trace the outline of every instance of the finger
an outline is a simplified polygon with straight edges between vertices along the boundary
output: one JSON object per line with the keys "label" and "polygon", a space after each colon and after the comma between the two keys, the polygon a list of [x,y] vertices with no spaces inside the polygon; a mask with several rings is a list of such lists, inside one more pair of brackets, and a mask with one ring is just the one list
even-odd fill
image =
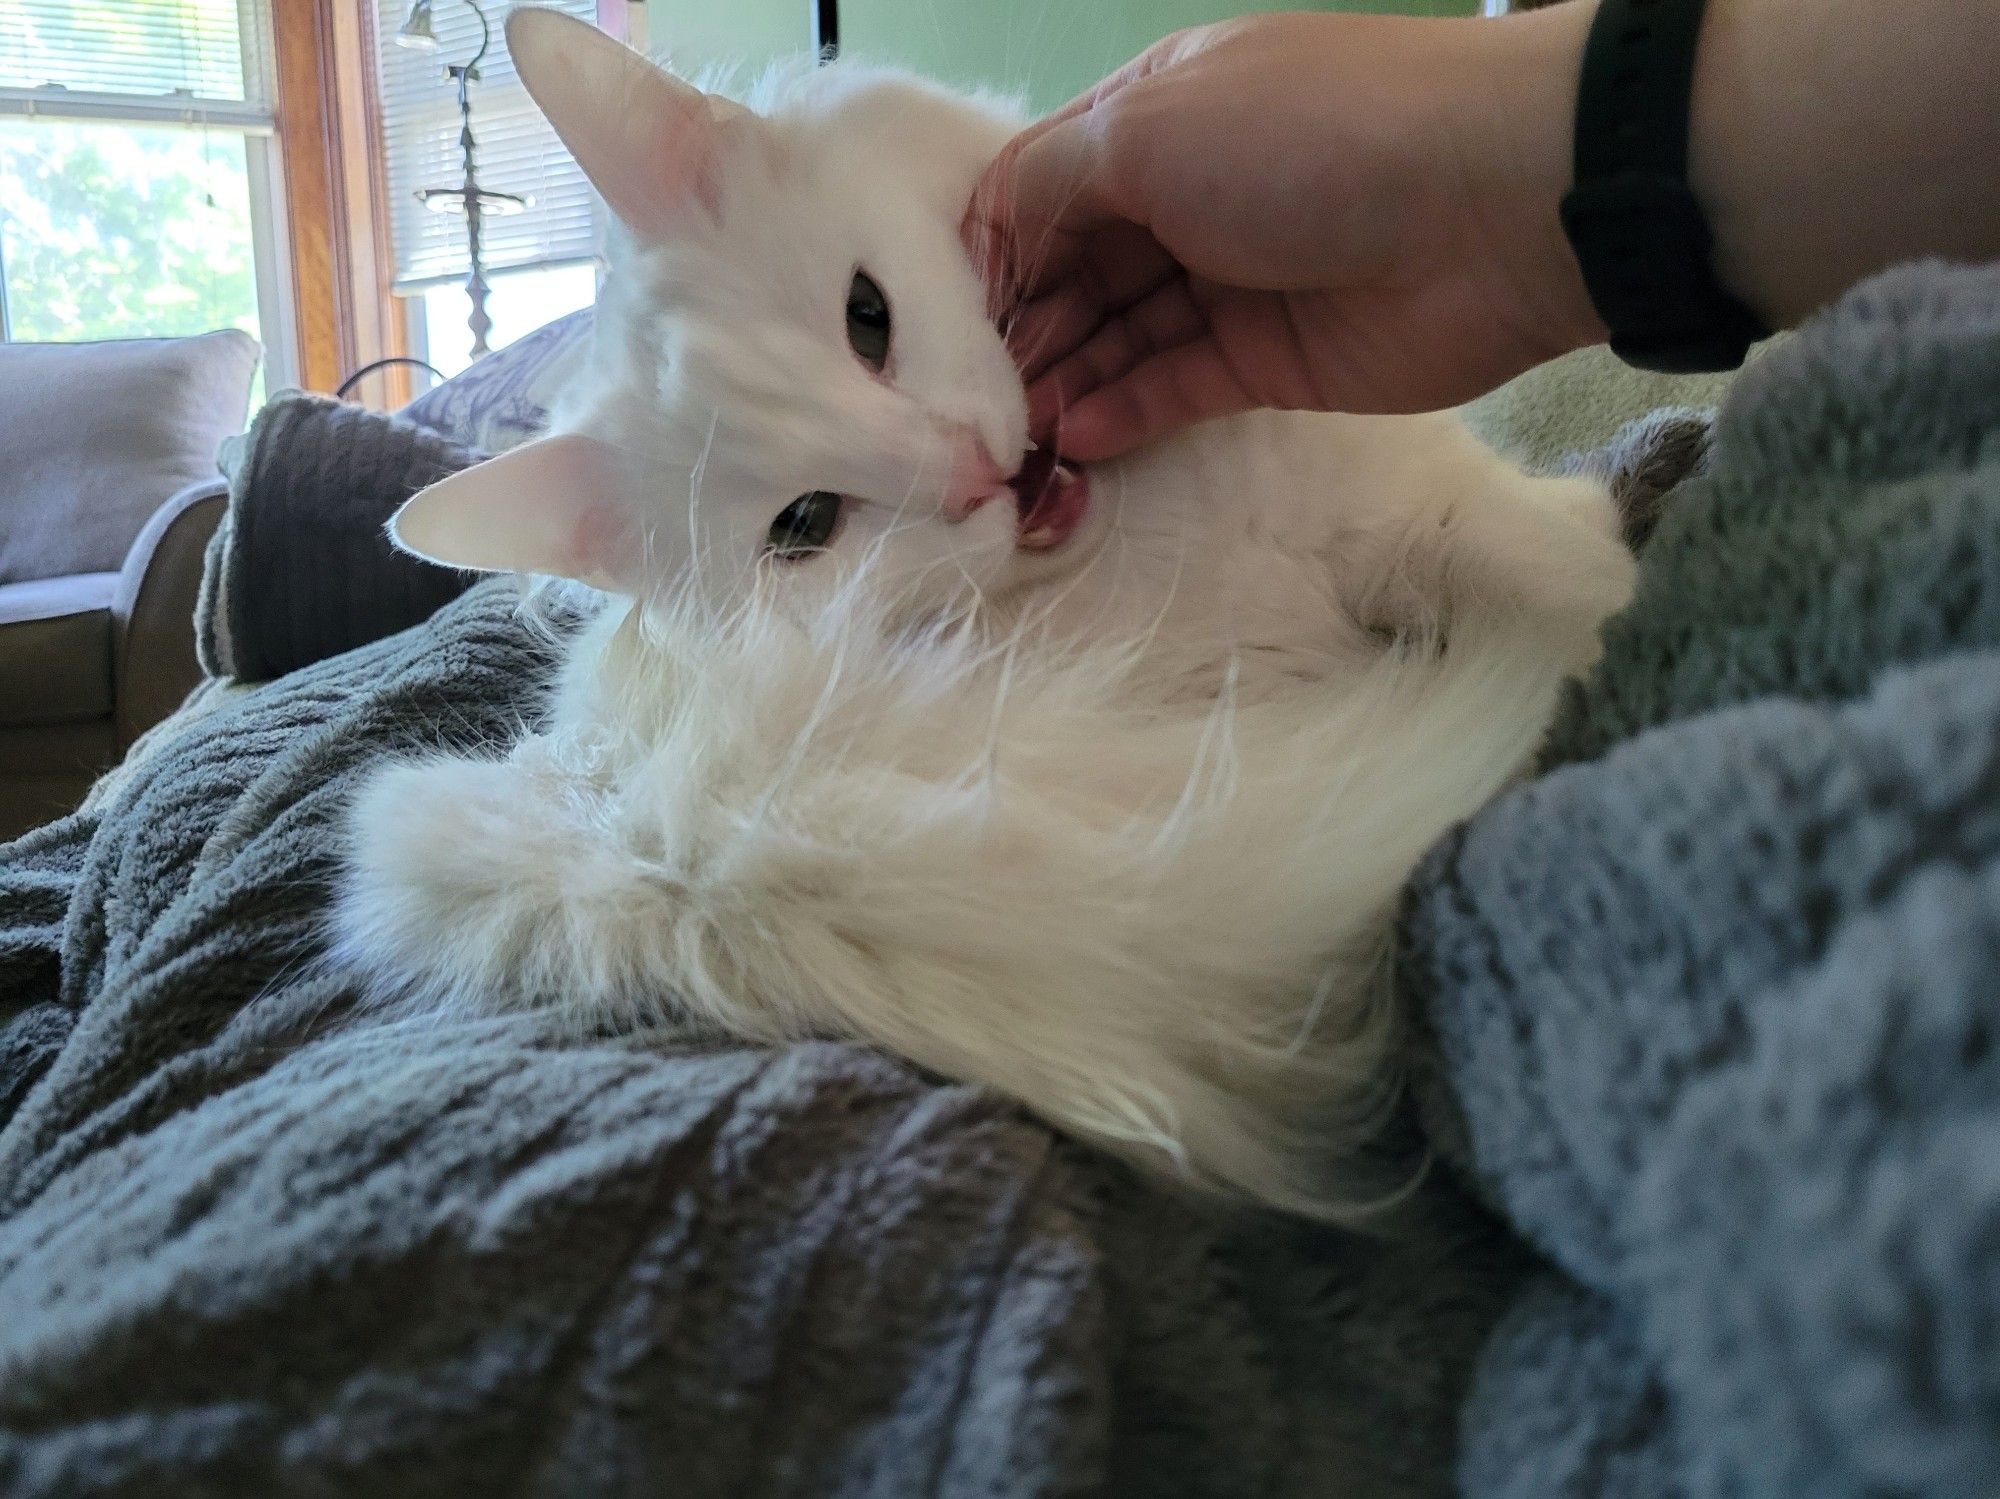
{"label": "finger", "polygon": [[1258,404],[1237,380],[1213,344],[1204,338],[1152,356],[1114,383],[1095,391],[1061,414],[1059,444],[1063,456],[1082,463],[1113,457],[1198,422],[1251,409]]}
{"label": "finger", "polygon": [[1015,268],[1019,258],[1015,249],[1014,219],[1010,205],[1012,163],[1004,157],[990,166],[977,183],[960,226],[961,240],[974,271],[986,289],[988,317],[997,321],[1018,307],[1023,298]]}
{"label": "finger", "polygon": [[1107,311],[1081,288],[1072,284],[1020,308],[1006,325],[1005,336],[1007,348],[1025,381],[1032,382],[1067,354],[1078,348],[1103,324]]}
{"label": "finger", "polygon": [[1031,425],[1051,420],[1058,411],[1075,405],[1096,390],[1116,382],[1149,358],[1197,339],[1206,331],[1207,321],[1184,278],[1177,278],[1104,322],[1086,341],[1030,381],[1028,392]]}
{"label": "finger", "polygon": [[[1090,96],[1085,95],[1051,116],[1028,127],[1007,144],[978,180],[961,227],[961,236],[974,265],[997,298],[1010,303],[1024,295],[1021,268],[1030,257],[1021,251],[1023,225],[1017,208],[1022,154],[1049,132],[1068,123],[1089,108]],[[1060,252],[1062,244],[1043,244],[1038,254],[1045,258]],[[1031,226],[1031,232],[1047,231],[1045,219]]]}
{"label": "finger", "polygon": [[1184,278],[1178,263],[1145,232],[1132,225],[1120,225],[1099,234],[1081,248],[1067,276],[1039,298],[1022,309],[1009,333],[1009,348],[1029,381],[1074,351],[1112,319]]}

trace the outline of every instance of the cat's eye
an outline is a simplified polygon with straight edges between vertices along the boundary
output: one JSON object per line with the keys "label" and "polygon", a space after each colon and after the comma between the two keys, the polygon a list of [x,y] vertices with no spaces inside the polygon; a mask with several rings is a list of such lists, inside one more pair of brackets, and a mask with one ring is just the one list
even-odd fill
{"label": "cat's eye", "polygon": [[885,368],[890,348],[891,326],[889,304],[879,285],[865,272],[856,270],[847,293],[846,312],[847,337],[853,352],[865,363],[878,372]]}
{"label": "cat's eye", "polygon": [[768,548],[774,555],[787,560],[801,559],[825,548],[837,530],[842,508],[842,497],[830,492],[818,491],[801,496],[783,509],[773,522],[768,532]]}

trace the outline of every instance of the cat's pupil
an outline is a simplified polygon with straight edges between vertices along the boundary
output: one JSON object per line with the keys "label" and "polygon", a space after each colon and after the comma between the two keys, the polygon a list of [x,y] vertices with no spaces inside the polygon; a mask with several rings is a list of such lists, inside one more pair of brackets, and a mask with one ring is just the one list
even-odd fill
{"label": "cat's pupil", "polygon": [[768,533],[768,544],[771,551],[782,558],[798,559],[823,549],[832,537],[840,516],[841,497],[835,493],[820,491],[801,496],[783,509],[773,522]]}
{"label": "cat's pupil", "polygon": [[855,354],[873,369],[882,371],[888,358],[891,331],[890,312],[886,297],[876,282],[863,271],[856,270],[847,295],[846,320],[848,341]]}

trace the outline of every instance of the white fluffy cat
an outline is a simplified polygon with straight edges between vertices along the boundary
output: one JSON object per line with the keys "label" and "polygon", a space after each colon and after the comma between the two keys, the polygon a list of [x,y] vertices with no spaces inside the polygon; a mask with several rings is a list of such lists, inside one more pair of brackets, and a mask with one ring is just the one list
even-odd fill
{"label": "white fluffy cat", "polygon": [[1343,1168],[1393,1082],[1397,1028],[1383,969],[1396,891],[1427,844],[1493,793],[1532,753],[1561,680],[1594,657],[1598,624],[1628,597],[1633,571],[1601,489],[1515,474],[1447,415],[1397,420],[1266,412],[1217,422],[1080,473],[1027,446],[1024,394],[956,231],[975,179],[1021,120],[1013,109],[849,62],[778,69],[739,103],[698,91],[578,22],[526,9],[507,28],[518,72],[623,226],[588,362],[545,438],[424,491],[393,522],[403,546],[453,565],[568,577],[611,595],[575,646],[543,728],[490,760],[432,759],[382,770],[357,799],[336,950],[379,990],[462,1010],[538,1008],[585,1023],[705,1025],[763,1041],[824,1034],[866,1039],[946,1074],[997,1086],[1061,1125],[1201,1183],[1325,1216],[1354,1210],[1367,1189]]}

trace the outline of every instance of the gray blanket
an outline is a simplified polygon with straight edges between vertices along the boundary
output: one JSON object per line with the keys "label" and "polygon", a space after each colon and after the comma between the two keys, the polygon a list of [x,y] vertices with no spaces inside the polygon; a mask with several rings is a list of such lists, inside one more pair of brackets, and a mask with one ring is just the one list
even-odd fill
{"label": "gray blanket", "polygon": [[1407,910],[1405,970],[1440,1042],[1431,1116],[1479,1189],[1549,1261],[1520,1296],[1521,1253],[1440,1179],[1391,1244],[1199,1210],[1082,1153],[993,1100],[846,1047],[560,1045],[507,1029],[390,1029],[350,1015],[340,980],[315,969],[335,810],[362,768],[405,745],[505,736],[533,709],[548,654],[489,584],[410,632],[293,674],[181,730],[92,811],[15,844],[0,862],[0,1481],[11,1493],[1424,1493],[1447,1486],[1468,1362],[1504,1301],[1466,1412],[1459,1477],[1473,1495],[1970,1492],[1996,1468],[2000,1093],[1994,1010],[2000,620],[2000,277],[1914,270],[1855,297],[1827,324],[1766,357],[1730,400],[1707,480],[1677,492],[1648,551],[1642,595],[1550,746],[1550,774],[1492,807],[1427,863]]}
{"label": "gray blanket", "polygon": [[[1078,1150],[997,1100],[849,1046],[559,1044],[511,1026],[392,1027],[351,1012],[348,988],[317,961],[339,807],[367,766],[412,746],[504,739],[535,714],[551,651],[497,582],[448,603],[427,623],[232,698],[152,748],[88,811],[12,845],[0,865],[0,1492],[20,1496],[332,1493],[622,1495],[1428,1495],[1448,1488],[1455,1421],[1474,1357],[1523,1261],[1487,1218],[1439,1182],[1390,1244],[1195,1207]],[[239,467],[240,501],[271,476],[255,461]]]}
{"label": "gray blanket", "polygon": [[1501,799],[1435,853],[1412,886],[1405,972],[1430,1015],[1467,1160],[1492,1199],[1558,1269],[1521,1299],[1488,1351],[1468,1415],[1463,1485],[1473,1495],[1992,1495],[2000,1486],[2000,653],[2000,273],[1913,268],[1879,281],[1747,373],[1721,412],[1709,475],[1677,491],[1645,555],[1638,603],[1608,630],[1608,655],[1550,744],[1551,774]]}

